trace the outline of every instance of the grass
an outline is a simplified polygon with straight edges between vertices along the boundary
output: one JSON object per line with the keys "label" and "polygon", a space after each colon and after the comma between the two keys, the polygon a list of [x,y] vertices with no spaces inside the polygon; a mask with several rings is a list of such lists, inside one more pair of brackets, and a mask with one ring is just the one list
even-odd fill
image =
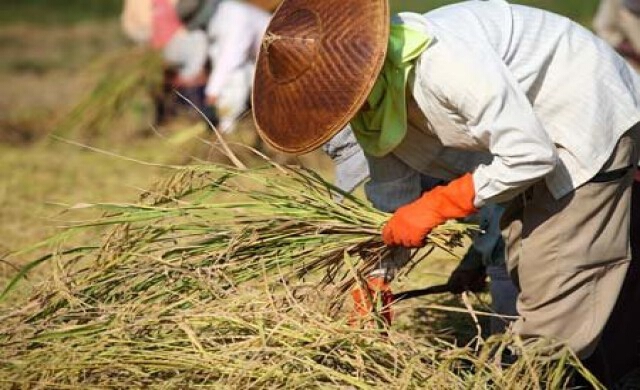
{"label": "grass", "polygon": [[11,74],[15,75],[32,74],[41,77],[52,71],[64,71],[74,74],[80,72],[95,59],[100,58],[103,54],[113,52],[125,45],[125,38],[120,33],[119,22],[112,20],[103,21],[86,21],[73,25],[55,25],[9,24],[0,29],[0,70],[3,76]]}
{"label": "grass", "polygon": [[[17,148],[0,144],[0,166],[3,172],[0,184],[0,231],[2,238],[2,251],[6,253],[20,250],[54,233],[63,219],[61,204],[92,201],[107,201],[116,197],[122,199],[135,198],[141,190],[149,185],[158,171],[152,168],[139,166],[126,161],[107,157],[103,155],[59,142],[45,145],[35,145]],[[163,150],[163,143],[140,140],[125,147],[119,148],[121,152],[151,161],[161,159],[170,152]],[[3,274],[6,277],[14,272],[10,266],[0,264],[0,286]],[[23,264],[24,258],[11,260],[17,265]]]}
{"label": "grass", "polygon": [[92,20],[100,20],[111,19],[118,14],[122,6],[122,0],[3,0],[0,6],[0,23],[27,23],[41,25],[65,25]]}
{"label": "grass", "polygon": [[[0,28],[0,83],[3,87],[3,92],[0,96],[0,143],[19,146],[30,144],[47,136],[53,129],[60,118],[64,116],[84,93],[91,88],[100,75],[91,71],[90,65],[94,63],[106,53],[112,53],[122,49],[125,41],[120,35],[117,23],[109,22],[87,23],[72,26],[44,26],[8,25]],[[132,107],[125,116],[129,119],[115,123],[118,130],[110,133],[126,133],[148,125],[148,120],[144,120],[144,113],[140,113]]]}
{"label": "grass", "polygon": [[[426,338],[416,338],[391,330],[383,338],[378,332],[353,329],[315,309],[317,301],[298,298],[302,290],[300,286],[278,293],[269,290],[242,288],[242,292],[207,298],[218,292],[215,285],[205,292],[187,298],[187,306],[179,301],[167,308],[135,300],[123,305],[86,305],[64,308],[55,312],[44,312],[37,302],[3,319],[0,331],[1,356],[0,383],[13,388],[30,388],[42,386],[49,388],[152,388],[297,389],[423,389],[557,389],[570,388],[568,372],[574,367],[581,368],[572,354],[564,349],[555,360],[545,356],[543,346],[528,349],[524,357],[511,366],[502,366],[500,353],[507,341],[496,337],[478,346],[474,344],[456,346],[439,339],[435,333]],[[70,296],[76,292],[71,288],[66,294]]]}
{"label": "grass", "polygon": [[[600,0],[515,0],[508,2],[537,7],[567,16],[589,27]],[[416,0],[389,0],[394,12],[404,11],[406,10],[416,12],[425,12],[438,7],[454,3],[457,1],[445,0],[434,0],[430,1]]]}
{"label": "grass", "polygon": [[[593,14],[595,8],[599,2],[598,0],[565,0],[561,1],[549,0],[507,0],[511,3],[527,5],[545,9],[565,15],[582,15]],[[423,12],[446,5],[458,2],[450,0],[435,0],[426,2],[421,0],[390,0],[391,7],[395,12],[406,10],[417,12]]]}

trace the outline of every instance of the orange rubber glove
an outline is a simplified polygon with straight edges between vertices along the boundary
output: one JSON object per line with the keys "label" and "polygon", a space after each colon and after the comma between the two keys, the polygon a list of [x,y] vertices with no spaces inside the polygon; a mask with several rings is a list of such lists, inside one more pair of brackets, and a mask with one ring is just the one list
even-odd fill
{"label": "orange rubber glove", "polygon": [[350,323],[354,325],[363,320],[372,320],[372,313],[376,313],[386,326],[390,326],[393,318],[391,306],[393,302],[393,295],[390,286],[383,278],[377,277],[368,277],[365,288],[356,287],[351,292],[354,305]]}
{"label": "orange rubber glove", "polygon": [[417,200],[405,206],[399,208],[384,227],[382,235],[385,243],[390,246],[402,246],[408,248],[418,248],[424,246],[425,239],[432,229],[450,219],[465,217],[477,212],[473,202],[475,197],[475,192],[472,174],[468,173],[461,177],[452,181],[447,186],[439,186],[424,194]]}

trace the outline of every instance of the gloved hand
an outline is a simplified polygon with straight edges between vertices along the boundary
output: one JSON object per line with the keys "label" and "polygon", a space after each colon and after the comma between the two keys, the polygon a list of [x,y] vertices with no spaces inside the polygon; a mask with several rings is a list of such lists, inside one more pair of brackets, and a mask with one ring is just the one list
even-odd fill
{"label": "gloved hand", "polygon": [[478,292],[484,291],[486,287],[486,271],[484,267],[468,269],[457,268],[453,271],[448,280],[447,284],[451,292],[455,294],[460,294],[465,291]]}
{"label": "gloved hand", "polygon": [[417,200],[398,209],[384,227],[382,235],[385,243],[390,246],[401,246],[409,248],[418,248],[424,246],[425,239],[432,229],[449,219],[466,217],[478,211],[474,205],[475,192],[472,175],[470,173],[450,182],[447,186],[439,186],[424,194]]}
{"label": "gloved hand", "polygon": [[355,323],[359,320],[365,319],[366,320],[370,318],[372,313],[376,313],[386,326],[390,326],[393,318],[393,314],[391,308],[393,301],[393,295],[390,287],[383,277],[371,277],[367,279],[365,288],[357,287],[352,290],[353,307],[353,311],[350,322]]}

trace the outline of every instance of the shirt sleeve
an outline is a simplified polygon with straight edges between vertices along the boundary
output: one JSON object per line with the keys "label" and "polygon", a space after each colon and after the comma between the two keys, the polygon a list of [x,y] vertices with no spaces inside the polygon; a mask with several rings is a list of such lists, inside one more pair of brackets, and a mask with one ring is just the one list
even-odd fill
{"label": "shirt sleeve", "polygon": [[[426,95],[447,111],[454,121],[459,121],[476,141],[488,150],[493,157],[492,163],[479,165],[473,174],[476,196],[474,202],[476,207],[482,207],[488,202],[502,202],[510,199],[553,170],[557,162],[557,150],[535,114],[531,103],[500,57],[489,43],[484,42],[480,39],[473,45],[454,39],[437,43],[423,54],[419,68],[422,73],[420,89],[426,90]],[[436,129],[437,133],[447,129]]]}
{"label": "shirt sleeve", "polygon": [[334,164],[335,170],[335,185],[341,190],[348,193],[353,191],[368,178],[369,174],[368,164],[363,152],[356,139],[351,128],[347,126],[337,134],[329,141],[323,145],[323,150],[331,159]]}

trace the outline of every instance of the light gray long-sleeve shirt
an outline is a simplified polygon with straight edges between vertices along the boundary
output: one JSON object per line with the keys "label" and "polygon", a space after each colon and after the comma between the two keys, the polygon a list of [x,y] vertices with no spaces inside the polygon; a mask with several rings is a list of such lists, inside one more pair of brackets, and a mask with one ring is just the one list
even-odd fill
{"label": "light gray long-sleeve shirt", "polygon": [[475,206],[509,200],[536,181],[545,180],[552,194],[558,199],[589,180],[599,171],[612,152],[619,138],[640,119],[640,81],[628,64],[605,43],[587,30],[566,18],[545,11],[496,0],[457,3],[422,15],[408,13],[400,14],[396,21],[421,30],[433,37],[434,41],[418,60],[409,85],[411,96],[421,117],[413,120],[409,127],[407,137],[393,153],[383,158],[369,158],[372,182],[367,189],[368,195],[378,207],[389,211],[420,196],[417,172],[448,179],[472,170],[476,193]]}

